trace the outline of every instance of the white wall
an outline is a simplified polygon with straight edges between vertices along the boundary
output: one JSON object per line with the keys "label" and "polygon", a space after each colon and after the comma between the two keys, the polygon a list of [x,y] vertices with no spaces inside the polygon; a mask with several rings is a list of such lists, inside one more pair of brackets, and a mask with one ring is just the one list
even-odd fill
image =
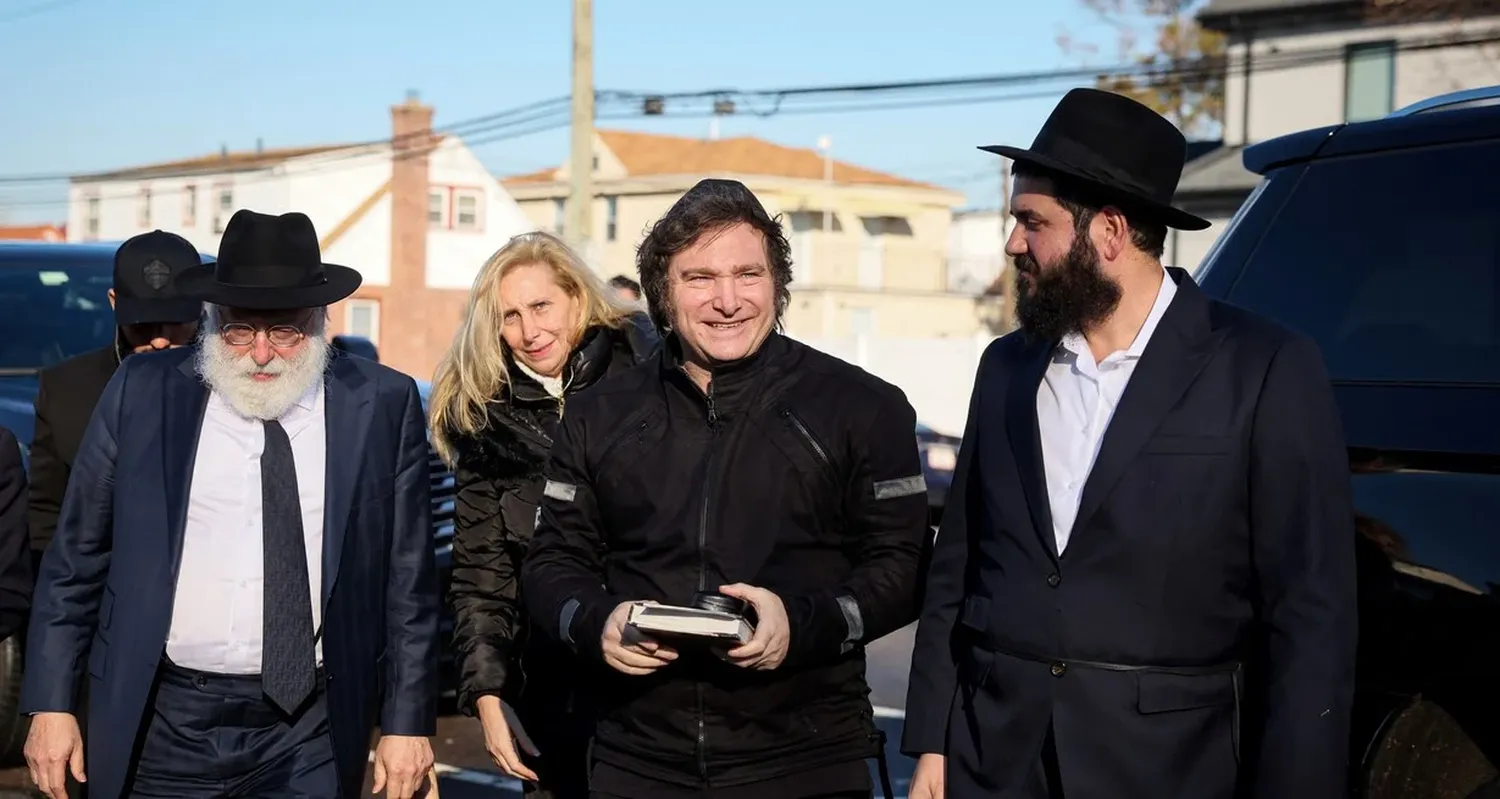
{"label": "white wall", "polygon": [[[480,211],[483,222],[478,231],[433,228],[429,230],[427,252],[427,285],[436,288],[469,289],[479,269],[488,258],[511,238],[534,227],[516,202],[467,147],[456,136],[447,136],[429,160],[429,184],[435,187],[459,187],[480,190],[484,196]],[[450,206],[448,214],[456,213]]]}
{"label": "white wall", "polygon": [[954,215],[950,230],[948,258],[947,290],[974,295],[982,292],[991,285],[1008,263],[1004,252],[1005,241],[1010,225],[998,210],[961,212]]}
{"label": "white wall", "polygon": [[[70,241],[98,240],[117,241],[155,229],[176,233],[189,240],[201,251],[212,255],[217,253],[220,236],[213,228],[219,188],[228,188],[232,196],[232,208],[221,215],[224,223],[235,210],[246,208],[269,213],[282,213],[288,206],[288,185],[285,179],[268,171],[155,179],[75,183],[69,188],[68,237]],[[196,218],[191,226],[184,224],[184,203],[188,185],[196,186]],[[99,198],[99,227],[97,235],[90,236],[87,227],[87,210],[89,197]],[[150,217],[148,225],[142,226],[139,211],[142,188],[150,189]]]}
{"label": "white wall", "polygon": [[[1393,110],[1438,94],[1500,83],[1500,44],[1473,46],[1401,50],[1399,42],[1420,43],[1449,35],[1469,39],[1500,33],[1500,18],[1486,18],[1399,25],[1370,25],[1329,30],[1269,31],[1259,33],[1252,45],[1249,77],[1248,130],[1250,143],[1301,130],[1344,122],[1346,64],[1334,51],[1349,44],[1396,40]],[[1227,145],[1245,144],[1246,78],[1243,70],[1246,43],[1236,41],[1227,50],[1232,67],[1225,87],[1224,141]],[[1297,60],[1296,53],[1317,53],[1295,66],[1271,66]]]}
{"label": "white wall", "polygon": [[[289,185],[289,204],[280,212],[297,211],[307,214],[314,224],[320,238],[326,238],[391,179],[390,149],[384,146],[314,155],[288,161],[279,167]],[[390,201],[388,193],[322,252],[325,261],[357,269],[367,285],[388,285],[390,280]]]}
{"label": "white wall", "polygon": [[799,337],[803,343],[860,367],[902,389],[915,410],[919,421],[940,432],[958,436],[963,434],[976,370],[983,351],[994,338],[988,334],[969,338],[839,338]]}

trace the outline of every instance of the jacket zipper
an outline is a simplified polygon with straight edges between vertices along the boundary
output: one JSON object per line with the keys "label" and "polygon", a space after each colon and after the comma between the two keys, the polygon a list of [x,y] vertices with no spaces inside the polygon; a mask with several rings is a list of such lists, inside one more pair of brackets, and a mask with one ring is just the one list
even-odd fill
{"label": "jacket zipper", "polygon": [[[718,419],[714,402],[714,387],[711,381],[705,394],[710,436],[704,471],[698,540],[699,565],[697,586],[699,591],[706,591],[706,543],[709,518],[709,499],[712,485],[714,448],[716,441]],[[700,777],[707,785],[708,775],[706,748],[706,721],[705,717],[703,684],[699,681],[695,686],[697,705],[697,755]]]}
{"label": "jacket zipper", "polygon": [[824,449],[817,441],[799,417],[790,409],[790,408],[785,407],[781,408],[781,415],[806,442],[813,450],[819,461],[826,467],[831,468],[831,460]]}

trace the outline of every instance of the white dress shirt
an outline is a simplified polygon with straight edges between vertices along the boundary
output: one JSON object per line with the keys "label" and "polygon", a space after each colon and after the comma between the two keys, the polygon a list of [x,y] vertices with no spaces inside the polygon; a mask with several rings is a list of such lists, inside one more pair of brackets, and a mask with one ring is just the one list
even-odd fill
{"label": "white dress shirt", "polygon": [[[262,502],[260,460],[264,445],[263,421],[242,417],[217,393],[210,394],[193,468],[180,565],[166,652],[172,662],[188,669],[227,674],[260,674],[263,628],[263,593]],[[320,630],[326,448],[323,387],[321,381],[279,420],[290,439],[296,471],[310,584],[314,630]],[[321,635],[315,658],[322,663]]]}
{"label": "white dress shirt", "polygon": [[1112,353],[1097,363],[1083,335],[1074,333],[1063,338],[1053,355],[1038,390],[1037,411],[1045,478],[1058,554],[1066,549],[1078,511],[1081,495],[1108,426],[1138,362],[1178,288],[1164,269],[1156,301],[1129,349]]}

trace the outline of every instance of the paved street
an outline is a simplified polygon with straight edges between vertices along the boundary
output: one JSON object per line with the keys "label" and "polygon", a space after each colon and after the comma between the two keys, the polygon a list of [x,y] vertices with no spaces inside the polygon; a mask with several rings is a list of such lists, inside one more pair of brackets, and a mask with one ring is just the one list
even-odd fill
{"label": "paved street", "polygon": [[[482,735],[476,720],[457,715],[441,717],[434,744],[439,765],[441,796],[445,799],[485,799],[520,795],[520,784],[497,773],[484,749]],[[878,709],[878,721],[888,738],[888,759],[897,796],[904,796],[913,763],[897,751],[899,740],[913,630],[906,628],[875,643],[868,649],[869,675],[873,701]],[[0,770],[0,799],[17,799],[28,795],[21,790],[27,787],[28,781],[24,767]]]}

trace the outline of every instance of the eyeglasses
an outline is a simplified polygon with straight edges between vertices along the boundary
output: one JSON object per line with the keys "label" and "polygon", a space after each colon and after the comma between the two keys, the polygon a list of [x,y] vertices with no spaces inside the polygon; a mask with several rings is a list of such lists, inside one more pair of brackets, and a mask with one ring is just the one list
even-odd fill
{"label": "eyeglasses", "polygon": [[306,335],[300,328],[290,325],[277,325],[266,328],[260,328],[244,323],[229,323],[221,326],[219,332],[226,343],[232,346],[248,346],[254,342],[259,332],[264,331],[270,344],[278,348],[290,348],[301,342]]}

